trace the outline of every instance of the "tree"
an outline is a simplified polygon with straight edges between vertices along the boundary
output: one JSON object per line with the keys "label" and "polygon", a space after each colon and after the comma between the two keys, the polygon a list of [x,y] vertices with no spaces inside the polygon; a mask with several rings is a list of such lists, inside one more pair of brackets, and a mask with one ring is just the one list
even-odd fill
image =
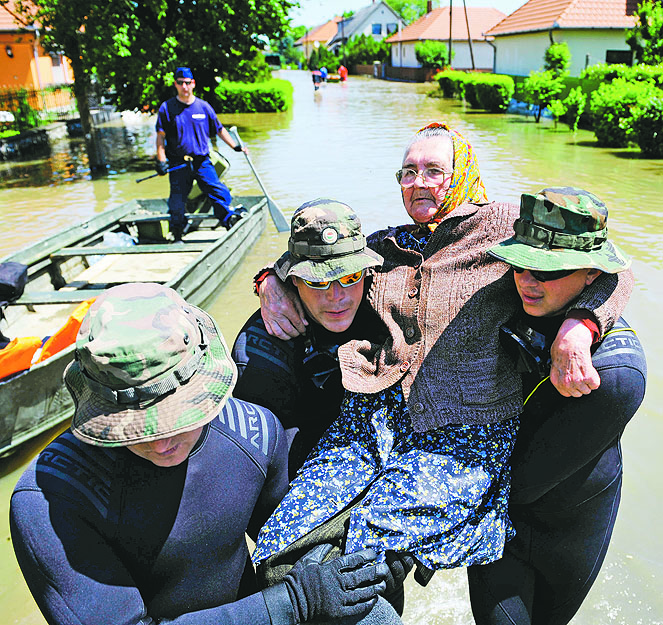
{"label": "tree", "polygon": [[548,47],[544,56],[544,70],[548,70],[552,71],[554,75],[558,77],[568,75],[571,62],[571,54],[566,42],[562,42],[560,43],[553,43]]}
{"label": "tree", "polygon": [[445,43],[438,41],[426,40],[415,43],[415,53],[417,60],[423,68],[437,69],[441,69],[447,65],[448,59],[448,49]]}
{"label": "tree", "polygon": [[523,92],[522,96],[524,101],[530,104],[537,105],[536,122],[540,122],[541,113],[544,108],[561,93],[564,87],[564,82],[562,78],[555,76],[551,70],[536,72],[533,70],[523,83]]}
{"label": "tree", "polygon": [[652,65],[663,63],[663,7],[660,1],[650,0],[645,0],[638,5],[636,13],[637,22],[634,28],[628,31],[626,35],[626,42],[633,51],[637,62]]}
{"label": "tree", "polygon": [[85,135],[91,134],[87,95],[93,80],[105,91],[113,92],[117,106],[123,110],[146,106],[155,107],[167,96],[172,95],[173,71],[178,64],[191,67],[196,78],[197,93],[213,99],[213,90],[219,78],[253,80],[268,76],[264,60],[258,56],[267,38],[276,38],[287,30],[287,12],[295,4],[294,0],[198,0],[191,2],[176,0],[39,0],[37,9],[27,0],[19,0],[19,11],[41,27],[43,45],[47,50],[62,52],[70,59],[75,78],[74,88]]}
{"label": "tree", "polygon": [[409,24],[415,21],[426,14],[426,10],[427,4],[426,0],[387,0],[387,4],[402,17],[405,22]]}
{"label": "tree", "polygon": [[348,43],[339,50],[339,54],[340,58],[344,59],[344,64],[350,67],[359,64],[371,64],[375,62],[386,62],[390,55],[390,46],[384,40],[378,41],[370,35],[361,34],[354,37],[348,41]]}

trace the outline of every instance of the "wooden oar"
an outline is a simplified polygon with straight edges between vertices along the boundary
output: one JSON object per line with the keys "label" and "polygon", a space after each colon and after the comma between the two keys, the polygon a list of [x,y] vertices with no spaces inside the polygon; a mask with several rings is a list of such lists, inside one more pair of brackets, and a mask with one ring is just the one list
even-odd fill
{"label": "wooden oar", "polygon": [[[290,225],[277,205],[269,196],[247,152],[243,152],[250,167],[254,174],[262,191],[266,198],[271,217],[278,232],[285,232],[290,231]],[[236,126],[232,126],[229,130],[239,145],[245,147],[238,133]]]}

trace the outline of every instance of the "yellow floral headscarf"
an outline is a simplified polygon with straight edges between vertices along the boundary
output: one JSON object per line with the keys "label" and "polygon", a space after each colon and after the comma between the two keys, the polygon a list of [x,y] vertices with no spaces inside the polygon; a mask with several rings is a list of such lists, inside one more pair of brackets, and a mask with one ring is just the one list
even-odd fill
{"label": "yellow floral headscarf", "polygon": [[451,183],[443,202],[431,220],[426,225],[432,232],[445,216],[460,205],[466,202],[482,203],[487,201],[485,188],[482,181],[476,156],[470,143],[458,132],[452,129],[445,123],[433,122],[419,130],[417,134],[431,128],[442,128],[447,130],[451,133],[454,153],[454,169]]}

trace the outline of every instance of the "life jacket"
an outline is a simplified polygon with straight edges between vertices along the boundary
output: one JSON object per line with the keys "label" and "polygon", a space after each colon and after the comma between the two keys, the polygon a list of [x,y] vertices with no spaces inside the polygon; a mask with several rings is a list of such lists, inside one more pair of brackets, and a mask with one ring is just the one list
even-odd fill
{"label": "life jacket", "polygon": [[41,362],[52,356],[75,342],[79,330],[83,319],[92,304],[96,298],[93,297],[80,303],[61,328],[49,338],[44,344],[41,353],[35,362]]}
{"label": "life jacket", "polygon": [[42,339],[35,337],[22,337],[11,340],[0,352],[0,380],[27,369],[31,367],[33,358],[38,349],[42,347]]}

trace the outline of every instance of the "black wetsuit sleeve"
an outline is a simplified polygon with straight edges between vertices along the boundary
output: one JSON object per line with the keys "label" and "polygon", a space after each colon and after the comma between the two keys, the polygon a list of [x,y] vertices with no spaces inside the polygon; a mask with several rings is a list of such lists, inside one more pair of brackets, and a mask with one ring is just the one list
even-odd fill
{"label": "black wetsuit sleeve", "polygon": [[296,427],[298,417],[295,407],[299,405],[300,390],[297,373],[294,369],[294,341],[283,341],[271,336],[266,330],[258,310],[247,322],[238,335],[232,348],[232,357],[238,367],[238,380],[232,395],[236,398],[266,407],[276,415],[286,429]]}
{"label": "black wetsuit sleeve", "polygon": [[289,484],[288,473],[288,447],[285,432],[273,416],[272,417],[276,423],[275,432],[275,443],[267,470],[266,478],[247,529],[247,534],[255,541],[260,530],[287,492]]}
{"label": "black wetsuit sleeve", "polygon": [[[48,501],[39,491],[18,491],[13,495],[10,516],[11,533],[17,559],[30,590],[49,625],[156,625],[162,623],[172,625],[272,625],[262,593],[256,593],[229,604],[184,614],[168,619],[153,619],[147,614],[144,602],[129,573],[118,556],[99,534],[92,523],[78,514],[76,507],[65,502]],[[69,530],[64,542],[53,526],[51,516],[56,511],[61,523],[66,524]],[[89,563],[103,563],[103,570]]]}
{"label": "black wetsuit sleeve", "polygon": [[[529,504],[539,499],[561,482],[578,471],[620,437],[627,424],[636,412],[644,397],[646,380],[646,365],[641,346],[632,333],[620,332],[607,339],[611,343],[606,350],[599,350],[593,360],[601,379],[600,388],[580,398],[566,398],[558,395],[548,380],[534,393],[521,418],[521,428],[512,457],[512,487],[510,500],[511,504]],[[543,413],[547,415],[545,419],[540,418]]]}

